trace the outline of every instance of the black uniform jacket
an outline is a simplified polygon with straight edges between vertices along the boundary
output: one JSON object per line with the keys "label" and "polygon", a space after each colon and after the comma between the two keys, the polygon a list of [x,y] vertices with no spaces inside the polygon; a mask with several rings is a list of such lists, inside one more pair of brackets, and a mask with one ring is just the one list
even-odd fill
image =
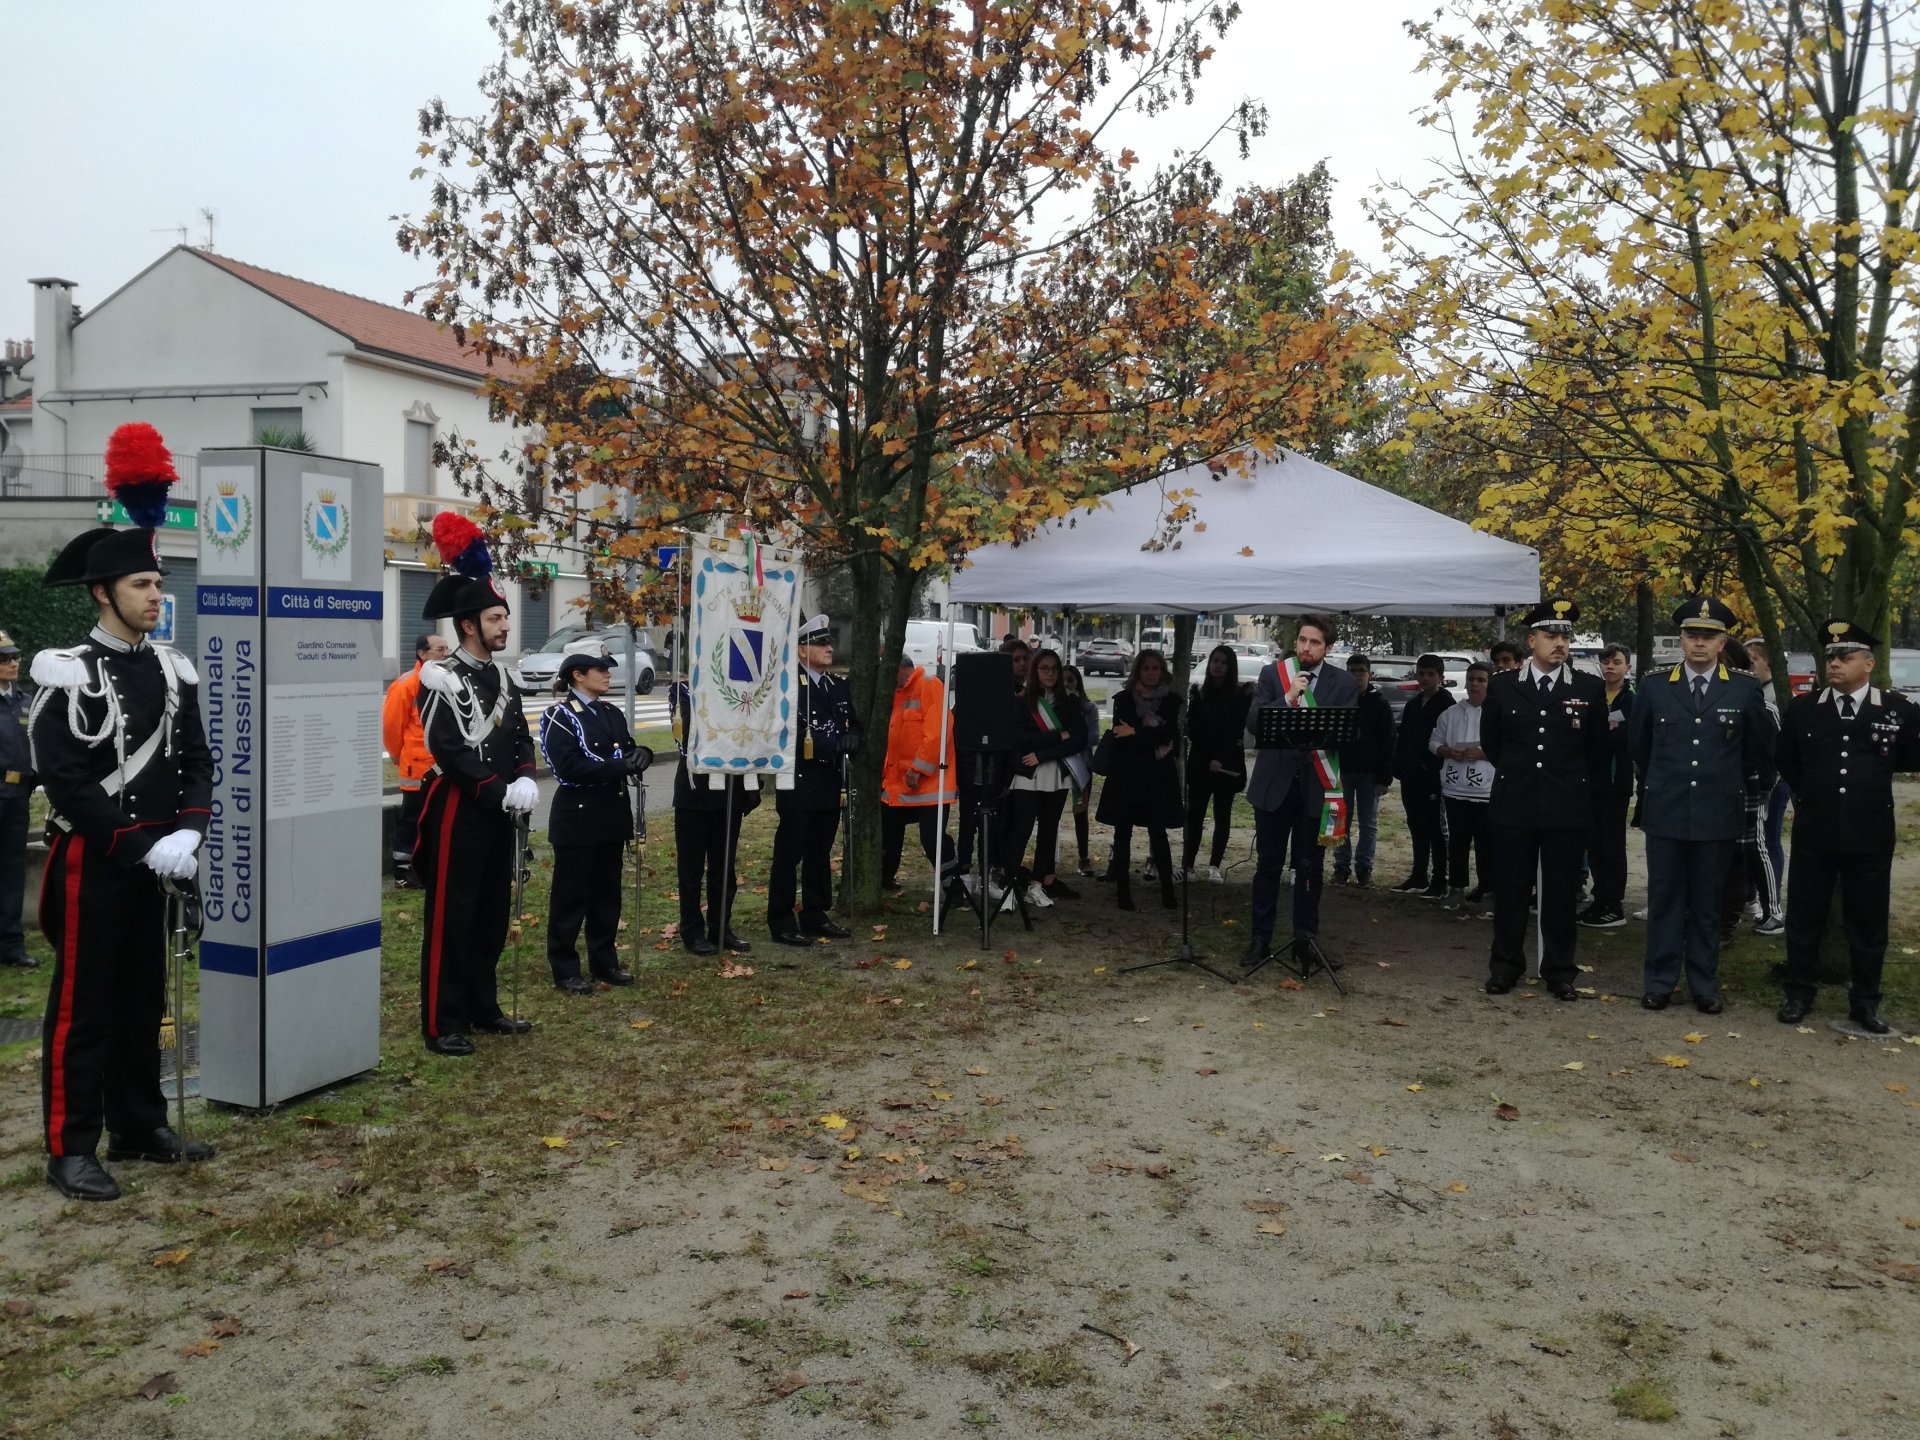
{"label": "black uniform jacket", "polygon": [[1844,722],[1830,687],[1792,698],[1786,710],[1777,746],[1778,769],[1794,794],[1793,843],[1841,853],[1891,853],[1895,844],[1895,811],[1891,780],[1894,773],[1920,769],[1920,711],[1902,695],[1870,687],[1853,720]]}
{"label": "black uniform jacket", "polygon": [[[858,752],[863,734],[852,705],[850,688],[845,678],[828,672],[814,677],[802,666],[798,673],[797,704],[800,720],[794,788],[775,792],[777,810],[831,810],[840,807],[842,759]],[[807,737],[811,736],[811,759],[807,754]]]}
{"label": "black uniform jacket", "polygon": [[1607,768],[1609,741],[1604,683],[1599,677],[1561,665],[1549,696],[1541,698],[1530,665],[1492,676],[1481,719],[1480,744],[1496,768],[1487,818],[1490,823],[1540,830],[1587,830],[1591,817],[1591,798]]}
{"label": "black uniform jacket", "polygon": [[16,681],[0,699],[0,800],[24,798],[33,788],[32,763],[27,725],[32,695],[22,683]]}
{"label": "black uniform jacket", "polygon": [[[519,689],[497,663],[476,661],[463,648],[445,659],[422,664],[418,701],[422,714],[424,738],[437,770],[484,810],[501,810],[505,790],[513,780],[534,774],[534,744],[525,719]],[[485,726],[498,707],[499,723]]]}
{"label": "black uniform jacket", "polygon": [[549,812],[549,838],[555,847],[626,843],[635,834],[626,763],[636,746],[620,709],[604,701],[586,701],[572,694],[550,706],[540,719],[540,748],[559,785]]}
{"label": "black uniform jacket", "polygon": [[[206,834],[210,817],[213,769],[198,703],[197,675],[183,655],[144,643],[132,648],[97,629],[76,649],[37,654],[33,673],[43,693],[32,731],[34,766],[49,799],[51,824],[69,827],[98,852],[121,866],[135,867],[156,841],[179,827]],[[121,749],[131,769],[147,740],[166,724],[168,684],[162,666],[172,666],[176,680],[170,742],[158,745],[127,786],[111,797],[102,786],[117,772],[116,743],[109,725],[108,689],[116,698],[122,725]],[[79,736],[69,709],[77,693]],[[104,726],[108,732],[91,743],[82,735],[100,735]]]}
{"label": "black uniform jacket", "polygon": [[741,777],[731,777],[726,786],[709,785],[709,776],[693,777],[687,768],[685,742],[686,712],[690,697],[686,681],[676,681],[669,687],[668,700],[679,757],[674,777],[673,805],[676,810],[708,810],[722,813],[728,806],[727,794],[729,787],[733,791],[732,810],[736,817],[750,813],[760,805],[762,796],[758,789],[747,789]]}

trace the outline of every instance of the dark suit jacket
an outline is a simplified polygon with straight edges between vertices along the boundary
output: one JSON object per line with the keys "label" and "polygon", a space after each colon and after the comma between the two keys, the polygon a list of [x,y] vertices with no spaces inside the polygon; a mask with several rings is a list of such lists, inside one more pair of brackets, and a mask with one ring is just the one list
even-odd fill
{"label": "dark suit jacket", "polygon": [[1746,824],[1745,805],[1748,773],[1759,774],[1770,791],[1775,727],[1758,681],[1718,665],[1710,672],[1704,699],[1696,705],[1690,673],[1684,665],[1673,667],[1667,677],[1645,681],[1629,718],[1629,750],[1646,783],[1640,824],[1647,835],[1685,841],[1726,841],[1738,838]]}
{"label": "dark suit jacket", "polygon": [[[1274,749],[1258,751],[1248,786],[1247,799],[1256,809],[1278,810],[1297,782],[1304,787],[1307,806],[1319,805],[1325,793],[1312,764],[1308,749]],[[1358,702],[1358,683],[1340,666],[1324,661],[1319,668],[1313,692],[1320,707],[1353,708]],[[1262,668],[1248,714],[1246,733],[1251,744],[1258,716],[1266,707],[1286,704],[1279,663]]]}
{"label": "dark suit jacket", "polygon": [[1533,683],[1531,665],[1492,676],[1481,720],[1481,745],[1496,768],[1487,819],[1490,823],[1539,830],[1586,830],[1591,820],[1591,796],[1606,768],[1608,739],[1604,685],[1600,678],[1562,665],[1550,695],[1543,700]]}
{"label": "dark suit jacket", "polygon": [[1794,793],[1793,843],[1840,853],[1891,853],[1896,840],[1892,774],[1920,768],[1920,711],[1901,695],[1870,687],[1853,721],[1843,721],[1828,688],[1792,698],[1784,715],[1777,751],[1779,772]]}

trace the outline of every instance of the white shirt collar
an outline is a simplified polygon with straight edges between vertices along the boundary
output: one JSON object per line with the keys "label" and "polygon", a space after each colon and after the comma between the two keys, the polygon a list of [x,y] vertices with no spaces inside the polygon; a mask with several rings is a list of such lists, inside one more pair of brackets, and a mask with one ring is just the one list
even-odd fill
{"label": "white shirt collar", "polygon": [[1719,661],[1710,661],[1706,669],[1702,670],[1697,670],[1692,667],[1691,663],[1683,660],[1682,665],[1683,673],[1690,685],[1697,679],[1704,679],[1711,680],[1716,676],[1719,666]]}
{"label": "white shirt collar", "polygon": [[1829,686],[1824,694],[1838,708],[1842,697],[1849,694],[1854,699],[1856,711],[1862,706],[1873,702],[1877,696],[1870,680],[1857,689],[1849,692]]}
{"label": "white shirt collar", "polygon": [[97,625],[91,629],[89,638],[107,648],[120,653],[131,653],[145,647],[147,643],[145,636],[141,636],[137,641],[131,644],[107,631],[104,627]]}
{"label": "white shirt collar", "polygon": [[1557,685],[1566,666],[1563,664],[1550,671],[1544,671],[1540,669],[1537,661],[1530,657],[1526,666],[1526,673],[1528,677],[1528,683],[1537,689],[1541,678],[1549,678]]}

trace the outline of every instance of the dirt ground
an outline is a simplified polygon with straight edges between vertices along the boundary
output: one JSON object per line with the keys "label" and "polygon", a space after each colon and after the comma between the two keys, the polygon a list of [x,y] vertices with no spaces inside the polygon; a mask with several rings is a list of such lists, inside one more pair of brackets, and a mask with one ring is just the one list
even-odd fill
{"label": "dirt ground", "polygon": [[[662,894],[638,918],[640,986],[580,1002],[530,989],[536,1033],[461,1064],[421,1054],[409,977],[410,896],[391,899],[386,1060],[375,1074],[266,1116],[199,1115],[222,1156],[185,1174],[150,1166],[116,1206],[67,1205],[40,1181],[35,1047],[0,1049],[0,1421],[9,1433],[73,1437],[903,1436],[1582,1437],[1655,1425],[1672,1436],[1908,1437],[1920,1432],[1920,1044],[1843,1039],[1831,995],[1802,1030],[1779,1026],[1765,972],[1780,943],[1743,935],[1730,957],[1727,1013],[1638,1009],[1640,926],[1580,936],[1594,994],[1580,1004],[1479,994],[1489,927],[1381,891],[1330,891],[1324,930],[1348,993],[1269,970],[1236,987],[1175,967],[1122,975],[1123,965],[1171,953],[1178,919],[1121,915],[1090,880],[1027,933],[1003,920],[988,950],[963,926],[935,942],[911,892],[877,932],[798,958],[761,944],[730,979],[657,937],[673,908]],[[1193,930],[1204,953],[1230,966],[1245,928],[1245,866],[1226,887],[1194,887]],[[1902,854],[1889,1018],[1920,1022],[1913,977],[1915,855]],[[6,980],[0,998],[26,1006],[32,980]],[[1379,878],[1403,862],[1393,824]]]}

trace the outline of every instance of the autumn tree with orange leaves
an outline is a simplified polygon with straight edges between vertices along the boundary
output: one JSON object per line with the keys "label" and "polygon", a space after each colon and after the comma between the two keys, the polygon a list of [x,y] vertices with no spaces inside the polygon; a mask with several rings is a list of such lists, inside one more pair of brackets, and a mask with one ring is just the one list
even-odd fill
{"label": "autumn tree with orange leaves", "polygon": [[[503,56],[483,77],[486,113],[464,118],[433,102],[421,114],[432,206],[401,226],[400,245],[438,266],[412,303],[508,364],[491,384],[499,411],[529,427],[530,443],[505,458],[456,449],[456,469],[509,534],[606,553],[600,598],[645,607],[618,579],[620,563],[675,539],[675,526],[746,525],[801,545],[814,566],[845,565],[853,578],[851,681],[869,736],[884,737],[914,579],[981,543],[1011,537],[1117,486],[1246,445],[1286,444],[1319,423],[1354,341],[1328,306],[1250,312],[1239,280],[1288,243],[1284,190],[1227,196],[1202,151],[1151,175],[1108,138],[1115,125],[1191,103],[1201,70],[1240,7],[1122,0],[709,0],[498,0],[491,18]],[[849,883],[858,902],[877,897],[877,809],[849,836]],[[1264,124],[1258,107],[1244,103],[1222,113],[1215,139],[1243,142]],[[879,742],[859,756],[853,784],[865,800],[879,796]]]}

